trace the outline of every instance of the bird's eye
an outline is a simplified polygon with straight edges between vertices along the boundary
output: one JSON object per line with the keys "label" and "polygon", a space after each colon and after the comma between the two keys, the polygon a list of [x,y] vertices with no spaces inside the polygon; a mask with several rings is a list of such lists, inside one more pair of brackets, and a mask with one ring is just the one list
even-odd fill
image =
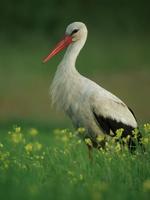
{"label": "bird's eye", "polygon": [[80,30],[78,29],[74,29],[71,34],[72,35],[78,32]]}

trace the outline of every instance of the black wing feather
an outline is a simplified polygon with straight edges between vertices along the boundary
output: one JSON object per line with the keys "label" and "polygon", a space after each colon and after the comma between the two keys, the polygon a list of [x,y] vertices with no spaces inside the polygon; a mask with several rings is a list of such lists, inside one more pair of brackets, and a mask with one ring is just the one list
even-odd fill
{"label": "black wing feather", "polygon": [[[116,129],[117,130],[121,128],[125,129],[124,130],[122,134],[122,137],[126,137],[127,135],[131,135],[131,137],[128,143],[129,148],[131,152],[135,150],[136,149],[136,145],[132,138],[133,137],[133,133],[134,127],[131,126],[123,123],[121,122],[119,122],[114,119],[113,119],[106,117],[106,118],[100,115],[98,115],[93,111],[94,116],[98,125],[102,130],[105,133],[109,135],[111,130],[114,134],[115,137],[116,133]],[[143,152],[145,151],[145,149],[142,143],[142,135],[140,131],[139,130],[137,138],[138,142],[141,147]],[[129,109],[132,113],[134,117],[134,114],[132,110],[130,109]]]}
{"label": "black wing feather", "polygon": [[119,122],[114,119],[113,119],[106,117],[106,118],[100,115],[98,115],[93,111],[94,116],[98,125],[104,132],[105,133],[109,135],[110,135],[110,131],[111,131],[115,134],[113,135],[116,135],[116,130],[121,129],[119,128],[123,128],[124,130],[122,136],[124,137],[128,135],[131,135],[133,130],[134,130],[134,127],[133,127],[129,125],[127,125],[121,122]]}
{"label": "black wing feather", "polygon": [[[132,137],[132,132],[134,129],[133,127],[125,124],[121,122],[119,122],[113,119],[107,117],[107,118],[102,117],[104,116],[98,115],[94,112],[93,113],[94,115],[97,123],[99,127],[103,130],[103,132],[109,135],[110,135],[110,131],[112,131],[115,137],[116,133],[116,129],[117,130],[121,128],[123,128],[124,129],[122,135],[122,137],[126,137],[127,135],[131,135]],[[136,148],[136,144],[134,142],[132,138],[130,138],[128,142],[128,146],[131,152],[134,152]]]}

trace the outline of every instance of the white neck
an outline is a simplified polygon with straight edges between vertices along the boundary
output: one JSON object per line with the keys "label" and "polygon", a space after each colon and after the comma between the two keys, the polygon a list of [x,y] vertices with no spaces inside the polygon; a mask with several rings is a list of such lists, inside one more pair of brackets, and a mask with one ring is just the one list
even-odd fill
{"label": "white neck", "polygon": [[62,61],[63,65],[64,63],[66,68],[68,64],[70,68],[71,67],[75,67],[76,60],[78,55],[79,55],[80,51],[84,45],[85,42],[81,40],[82,41],[78,41],[74,43],[73,43],[68,47],[66,52]]}
{"label": "white neck", "polygon": [[75,71],[73,70],[77,71],[76,70],[75,66],[77,57],[78,56],[86,41],[86,37],[82,38],[80,40],[76,41],[69,45],[69,47],[68,47],[64,56],[61,62],[58,67],[58,69],[63,67],[64,69],[65,67],[65,72],[66,70],[69,74],[70,71]]}
{"label": "white neck", "polygon": [[74,87],[77,83],[78,85],[80,81],[78,81],[81,75],[78,72],[75,67],[76,60],[78,55],[80,51],[84,45],[86,40],[86,37],[82,39],[72,43],[67,49],[67,50],[61,62],[58,67],[54,78],[51,87],[52,104],[56,104],[57,107],[61,107],[65,110],[67,110],[71,102],[70,101],[71,96],[79,93],[74,89],[79,87]]}

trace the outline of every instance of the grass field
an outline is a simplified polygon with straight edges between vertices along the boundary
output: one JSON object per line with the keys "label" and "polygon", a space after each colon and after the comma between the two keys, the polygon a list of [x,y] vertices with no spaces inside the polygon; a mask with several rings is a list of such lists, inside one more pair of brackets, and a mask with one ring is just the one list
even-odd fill
{"label": "grass field", "polygon": [[[123,148],[119,143],[110,143],[105,151],[103,150],[95,150],[93,153],[93,163],[88,159],[88,155],[85,143],[77,137],[77,133],[73,133],[69,130],[64,130],[44,131],[33,128],[28,129],[15,126],[15,127],[8,131],[1,131],[0,136],[0,193],[1,199],[26,199],[30,200],[45,199],[67,200],[74,199],[83,199],[96,200],[103,199],[108,200],[112,199],[117,200],[123,200],[130,199],[134,200],[149,199],[150,193],[150,172],[149,168],[150,164],[150,124],[146,124],[143,129],[144,137],[143,142],[146,148],[146,152],[142,154],[139,148],[134,154],[129,153],[126,147]],[[79,130],[79,134],[83,134],[83,130]]]}

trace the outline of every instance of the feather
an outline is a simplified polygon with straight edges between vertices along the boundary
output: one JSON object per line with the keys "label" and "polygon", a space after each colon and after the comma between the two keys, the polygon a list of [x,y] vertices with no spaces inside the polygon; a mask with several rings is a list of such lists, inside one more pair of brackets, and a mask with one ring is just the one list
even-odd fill
{"label": "feather", "polygon": [[94,116],[98,125],[103,131],[105,133],[109,135],[110,135],[111,130],[115,136],[116,135],[116,131],[121,128],[125,129],[124,130],[122,134],[123,138],[124,137],[128,135],[131,135],[133,130],[134,130],[134,127],[133,127],[129,125],[127,125],[123,123],[107,117],[106,118],[100,115],[98,115],[93,111]]}

